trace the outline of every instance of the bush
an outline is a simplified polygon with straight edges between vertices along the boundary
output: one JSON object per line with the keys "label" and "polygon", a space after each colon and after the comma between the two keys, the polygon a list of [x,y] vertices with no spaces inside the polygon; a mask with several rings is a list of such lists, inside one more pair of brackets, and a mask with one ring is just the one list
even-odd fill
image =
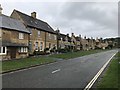
{"label": "bush", "polygon": [[47,53],[43,51],[34,51],[34,53],[32,54],[37,55],[46,55]]}
{"label": "bush", "polygon": [[58,47],[57,52],[61,53],[65,53],[70,52],[70,49],[66,48],[63,49],[59,48]]}

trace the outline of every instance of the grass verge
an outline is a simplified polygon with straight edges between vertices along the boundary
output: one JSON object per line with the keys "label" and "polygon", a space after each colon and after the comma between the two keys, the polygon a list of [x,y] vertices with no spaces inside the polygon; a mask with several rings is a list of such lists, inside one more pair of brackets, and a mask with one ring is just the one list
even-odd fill
{"label": "grass verge", "polygon": [[14,70],[25,68],[26,68],[37,65],[45,64],[57,61],[55,58],[67,59],[74,58],[82,56],[91,54],[96,53],[103,51],[107,51],[105,50],[89,50],[91,51],[86,51],[72,52],[61,54],[56,54],[45,57],[45,56],[38,57],[34,57],[26,58],[18,60],[14,60],[8,61],[0,62],[0,65],[2,62],[2,71],[0,71],[1,72],[5,72],[9,71]]}
{"label": "grass verge", "polygon": [[58,58],[65,59],[69,59],[78,57],[87,55],[96,53],[100,52],[105,51],[107,50],[91,50],[89,51],[84,51],[72,52],[60,54],[52,55],[50,57]]}
{"label": "grass verge", "polygon": [[1,62],[2,64],[2,70],[3,72],[8,71],[14,70],[22,68],[30,67],[31,66],[44,64],[48,63],[55,62],[55,60],[51,58],[45,57],[33,57],[31,58],[26,58],[18,60],[8,61]]}
{"label": "grass verge", "polygon": [[119,64],[120,60],[120,52],[118,52],[115,57],[114,57],[110,63],[110,65],[107,70],[103,76],[103,77],[97,85],[98,90],[101,89],[109,88],[110,90],[110,88],[115,89],[119,89],[120,90],[120,81],[119,83],[120,79],[120,70],[119,72],[120,68],[120,62]]}

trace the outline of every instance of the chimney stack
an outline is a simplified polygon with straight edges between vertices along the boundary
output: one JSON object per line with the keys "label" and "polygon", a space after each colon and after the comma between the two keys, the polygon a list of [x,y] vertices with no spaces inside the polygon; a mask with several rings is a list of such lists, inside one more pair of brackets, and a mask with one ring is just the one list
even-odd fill
{"label": "chimney stack", "polygon": [[3,10],[1,6],[1,3],[0,6],[0,16],[2,14],[2,10]]}
{"label": "chimney stack", "polygon": [[31,17],[36,18],[36,12],[32,12],[31,15]]}
{"label": "chimney stack", "polygon": [[72,36],[74,36],[74,33],[72,33]]}
{"label": "chimney stack", "polygon": [[69,34],[66,35],[69,37]]}

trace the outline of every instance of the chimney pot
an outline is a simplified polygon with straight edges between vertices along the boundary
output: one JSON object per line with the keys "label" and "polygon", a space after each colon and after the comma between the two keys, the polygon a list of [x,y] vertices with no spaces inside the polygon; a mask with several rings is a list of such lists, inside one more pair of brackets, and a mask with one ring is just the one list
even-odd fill
{"label": "chimney pot", "polygon": [[66,35],[69,36],[69,34]]}
{"label": "chimney pot", "polygon": [[72,36],[74,36],[74,33],[72,33]]}
{"label": "chimney pot", "polygon": [[31,17],[36,18],[36,12],[32,12],[31,15]]}

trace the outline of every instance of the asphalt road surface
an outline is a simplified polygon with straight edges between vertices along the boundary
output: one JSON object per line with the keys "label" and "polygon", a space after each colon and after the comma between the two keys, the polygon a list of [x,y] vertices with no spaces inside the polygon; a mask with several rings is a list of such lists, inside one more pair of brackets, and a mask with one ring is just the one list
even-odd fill
{"label": "asphalt road surface", "polygon": [[2,78],[3,88],[84,88],[96,74],[101,68],[117,51],[118,50],[111,50],[109,51],[102,52],[95,54],[93,54],[77,58],[68,60],[59,61],[56,63],[51,64],[42,66],[35,68],[18,72],[7,74],[3,75]]}

